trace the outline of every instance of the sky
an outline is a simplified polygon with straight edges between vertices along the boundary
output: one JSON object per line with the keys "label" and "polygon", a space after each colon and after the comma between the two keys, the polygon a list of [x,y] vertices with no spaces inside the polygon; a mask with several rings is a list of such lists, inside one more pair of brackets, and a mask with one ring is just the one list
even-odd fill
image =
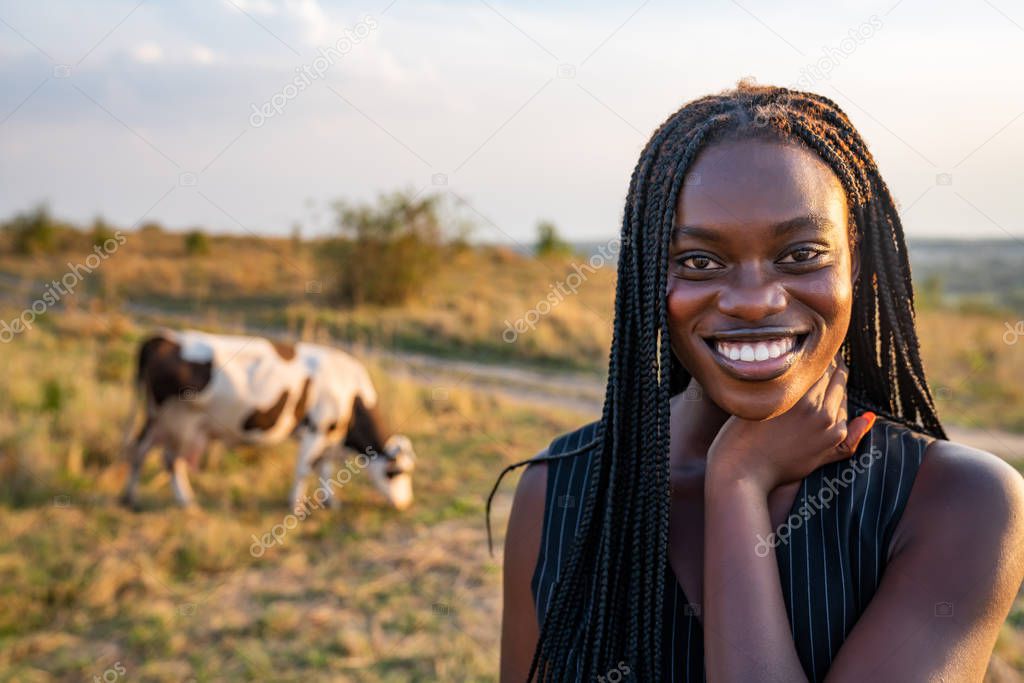
{"label": "sky", "polygon": [[1024,237],[1024,8],[1010,0],[786,1],[771,0],[574,2],[363,0],[359,3],[304,0],[114,0],[72,1],[0,0],[0,218],[46,201],[59,217],[85,223],[98,216],[125,228],[153,219],[175,230],[199,226],[218,232],[316,235],[331,230],[333,201],[363,202],[397,189],[445,194],[477,224],[476,240],[531,243],[538,220],[551,220],[572,240],[606,239],[618,233],[629,178],[645,141],[666,117],[689,99],[733,86],[742,78],[813,90],[838,101],[864,136],[901,208],[908,237]]}

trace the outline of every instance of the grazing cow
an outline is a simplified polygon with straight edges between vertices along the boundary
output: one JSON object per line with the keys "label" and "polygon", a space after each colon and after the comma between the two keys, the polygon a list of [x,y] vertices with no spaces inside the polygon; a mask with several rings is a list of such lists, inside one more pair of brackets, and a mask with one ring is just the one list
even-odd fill
{"label": "grazing cow", "polygon": [[134,440],[126,436],[130,473],[121,501],[133,507],[140,470],[148,450],[161,445],[177,502],[186,507],[194,501],[187,475],[188,464],[195,466],[210,440],[258,445],[275,445],[294,435],[300,443],[289,503],[294,511],[304,504],[305,480],[317,468],[326,494],[323,503],[329,506],[334,486],[330,485],[332,459],[344,446],[360,452],[374,485],[396,509],[406,509],[413,501],[411,474],[416,460],[409,439],[398,434],[385,438],[377,410],[377,394],[365,368],[350,355],[335,349],[307,343],[287,345],[260,338],[209,334],[195,331],[161,331],[140,345],[136,383],[145,405],[145,422]]}

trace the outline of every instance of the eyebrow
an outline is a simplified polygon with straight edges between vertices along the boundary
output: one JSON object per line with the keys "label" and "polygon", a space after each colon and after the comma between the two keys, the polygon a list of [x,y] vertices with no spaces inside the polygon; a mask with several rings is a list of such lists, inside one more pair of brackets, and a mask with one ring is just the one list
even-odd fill
{"label": "eyebrow", "polygon": [[[773,237],[778,238],[802,229],[811,228],[817,233],[824,233],[830,230],[833,226],[831,221],[821,215],[809,214],[773,224],[771,228]],[[671,238],[673,242],[684,237],[691,237],[710,242],[720,243],[726,240],[722,231],[695,225],[678,225],[673,228]]]}

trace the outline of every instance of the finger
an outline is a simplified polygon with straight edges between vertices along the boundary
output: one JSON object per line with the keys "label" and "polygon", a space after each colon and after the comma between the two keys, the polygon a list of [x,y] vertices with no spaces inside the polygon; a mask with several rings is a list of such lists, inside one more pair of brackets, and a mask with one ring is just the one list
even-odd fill
{"label": "finger", "polygon": [[824,403],[828,387],[830,384],[837,368],[837,359],[835,356],[823,373],[805,393],[802,400],[806,402],[813,407],[815,412],[820,411]]}
{"label": "finger", "polygon": [[846,406],[846,387],[849,374],[849,370],[841,358],[839,358],[823,397],[822,408],[834,421],[838,421],[840,414],[840,408]]}
{"label": "finger", "polygon": [[837,423],[846,424],[848,419],[847,408],[847,402],[845,399],[845,391],[843,397],[839,404],[838,411],[833,417],[834,421]]}
{"label": "finger", "polygon": [[871,430],[877,418],[873,412],[867,411],[847,423],[847,437],[836,449],[839,454],[847,457],[856,452],[862,440]]}

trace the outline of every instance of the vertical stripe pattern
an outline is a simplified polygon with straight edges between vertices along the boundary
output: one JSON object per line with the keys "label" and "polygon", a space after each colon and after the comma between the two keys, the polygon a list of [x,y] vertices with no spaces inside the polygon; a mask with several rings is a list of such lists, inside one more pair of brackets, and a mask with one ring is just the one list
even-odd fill
{"label": "vertical stripe pattern", "polygon": [[[900,519],[930,437],[880,417],[851,458],[819,468],[802,482],[782,533],[777,533],[775,548],[784,598],[796,648],[809,681],[822,681],[844,641],[876,591],[884,574],[890,540]],[[598,422],[593,422],[553,440],[548,450],[548,458],[583,448],[576,455],[548,460],[547,490],[540,548],[531,586],[540,624],[552,601],[561,569],[577,532],[594,449],[585,446],[598,443]],[[666,646],[664,669],[674,682],[697,683],[705,680],[702,631],[699,619],[699,605],[690,603],[667,562],[664,608]],[[851,404],[849,414],[853,416],[863,411]]]}

